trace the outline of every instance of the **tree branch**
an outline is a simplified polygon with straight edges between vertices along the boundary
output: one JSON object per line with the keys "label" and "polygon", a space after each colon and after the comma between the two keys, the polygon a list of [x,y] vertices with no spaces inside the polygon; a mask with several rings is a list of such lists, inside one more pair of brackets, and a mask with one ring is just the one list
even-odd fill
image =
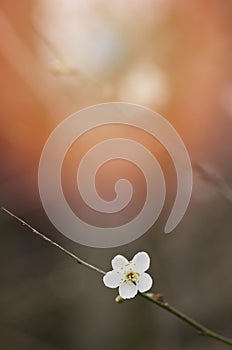
{"label": "tree branch", "polygon": [[44,240],[48,242],[72,258],[78,263],[85,266],[102,274],[105,275],[105,272],[102,270],[86,262],[75,255],[69,251],[64,248],[60,245],[49,238],[35,229],[23,220],[5,208],[3,206],[2,209],[4,211],[12,217],[19,221],[20,222],[25,226],[31,230],[32,232]]}
{"label": "tree branch", "polygon": [[[142,297],[164,309],[172,314],[177,317],[181,319],[186,323],[190,325],[196,329],[202,334],[208,337],[210,337],[226,344],[232,346],[232,340],[224,337],[212,331],[200,324],[168,304],[162,300],[162,296],[160,294],[146,293],[139,293]],[[20,222],[29,229],[35,234],[41,238],[45,240],[72,258],[78,263],[87,267],[104,275],[106,272],[86,262],[75,255],[58,244],[46,236],[35,229],[23,220],[8,210],[2,207],[5,212]],[[119,302],[123,301],[122,297],[117,297],[115,301]]]}
{"label": "tree branch", "polygon": [[219,341],[232,346],[232,340],[231,340],[220,335],[212,331],[200,324],[176,309],[168,304],[168,303],[162,301],[162,298],[160,298],[160,295],[156,295],[152,293],[140,293],[141,296],[146,299],[162,308],[171,313],[177,317],[181,319],[186,323],[187,323],[196,329],[203,335],[213,338]]}

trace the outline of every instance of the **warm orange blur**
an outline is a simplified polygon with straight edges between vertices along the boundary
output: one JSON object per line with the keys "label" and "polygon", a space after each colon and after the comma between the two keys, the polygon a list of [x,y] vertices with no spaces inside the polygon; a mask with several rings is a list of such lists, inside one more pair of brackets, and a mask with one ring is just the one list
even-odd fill
{"label": "warm orange blur", "polygon": [[[114,101],[124,101],[143,105],[158,112],[171,122],[182,138],[188,150],[195,170],[192,206],[179,230],[179,235],[176,242],[172,237],[161,250],[169,263],[162,265],[168,277],[163,285],[178,302],[193,311],[197,309],[193,291],[200,280],[205,281],[201,285],[205,292],[198,291],[198,300],[202,297],[206,303],[202,313],[220,299],[219,285],[229,276],[222,273],[222,265],[220,258],[227,248],[227,260],[231,255],[227,241],[231,236],[231,197],[229,203],[222,202],[221,193],[225,198],[231,189],[228,184],[231,180],[232,90],[231,40],[232,34],[232,1],[208,0],[148,0],[142,1],[118,0],[30,0],[12,1],[2,0],[0,6],[0,71],[1,91],[0,98],[1,122],[0,135],[1,157],[0,194],[1,204],[25,217],[39,214],[37,220],[44,219],[44,227],[48,222],[39,197],[37,174],[40,155],[48,136],[57,125],[71,114],[81,109],[95,104]],[[76,185],[76,165],[86,151],[96,142],[109,136],[118,137],[122,134],[139,140],[157,156],[170,181],[169,188],[176,181],[173,166],[166,151],[146,134],[124,128],[120,130],[101,129],[94,136],[91,132],[81,137],[69,156],[65,159],[63,175],[64,189],[74,211],[79,207],[80,211],[84,210],[74,195],[73,189]],[[114,192],[109,190],[124,170],[135,175],[134,181],[141,185],[135,197],[134,211],[140,211],[143,186],[143,177],[138,170],[119,162],[115,168],[106,165],[97,176],[107,177],[104,188],[98,190],[110,200]],[[156,341],[155,335],[149,344],[145,326],[141,349],[151,349],[153,344],[158,344],[158,349],[186,349],[190,335],[184,331],[180,342],[170,342],[162,348],[164,334]],[[199,237],[216,229],[215,237],[221,235],[224,245],[215,255],[205,248],[208,255],[198,259],[202,242]],[[225,180],[225,192],[215,180],[198,178],[195,167],[200,164]],[[201,279],[200,275],[202,267],[198,261],[208,260],[215,261],[218,268],[210,266]],[[187,295],[180,296],[178,286],[179,271],[183,272],[182,281]],[[182,255],[191,260],[185,270],[184,263],[174,260]],[[221,288],[228,303],[231,295],[230,287]],[[169,333],[178,339],[179,329],[173,331],[170,322]],[[90,307],[99,314],[94,298]],[[48,349],[74,349],[60,345]],[[212,248],[210,235],[205,238],[206,244]],[[211,304],[207,305],[209,289],[212,294]],[[188,349],[198,349],[200,341]],[[219,314],[218,322],[214,325],[219,326],[223,315]],[[82,215],[90,215],[95,220],[93,213],[87,211]],[[186,229],[192,236],[189,240],[185,234]],[[220,279],[215,284],[213,272]],[[59,293],[53,291],[59,300],[63,300]],[[209,324],[213,316],[205,311],[208,317]],[[146,242],[149,250],[154,241]],[[114,224],[110,217],[106,225]],[[193,236],[200,239],[193,244]],[[190,279],[187,268],[194,277]],[[132,311],[129,304],[127,316]],[[207,349],[206,343],[202,343],[202,348]],[[222,223],[222,228],[218,228],[217,223]],[[110,328],[109,334],[116,336]],[[133,349],[140,349],[133,343]],[[74,340],[75,329],[71,333]],[[124,329],[125,340],[128,334]],[[156,254],[161,255],[157,247]],[[121,322],[124,316],[118,316]],[[164,320],[162,327],[167,326]]]}
{"label": "warm orange blur", "polygon": [[[25,1],[13,4],[4,0],[0,10],[1,46],[1,144],[4,165],[3,178],[4,194],[11,190],[19,192],[19,199],[28,187],[35,189],[35,174],[40,153],[48,135],[58,123],[72,113],[84,107],[107,101],[127,101],[145,105],[163,114],[177,129],[187,146],[194,162],[208,158],[220,163],[220,155],[226,146],[218,145],[221,122],[231,117],[231,103],[228,98],[229,78],[231,72],[229,6],[218,1],[209,2],[191,1],[187,4],[183,1],[179,1],[174,4],[168,1],[147,1],[143,2],[135,1],[130,7],[129,2],[115,2],[98,1],[82,3],[71,1],[67,3],[59,1],[59,7],[55,1]],[[28,201],[34,201],[32,195]],[[223,142],[228,142],[222,135]]]}

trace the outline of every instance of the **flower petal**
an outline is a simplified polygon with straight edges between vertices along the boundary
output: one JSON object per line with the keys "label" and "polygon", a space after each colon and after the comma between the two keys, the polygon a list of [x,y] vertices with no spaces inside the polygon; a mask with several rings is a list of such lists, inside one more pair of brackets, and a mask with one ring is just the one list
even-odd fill
{"label": "flower petal", "polygon": [[118,255],[114,257],[112,261],[112,265],[113,269],[119,270],[117,269],[123,269],[123,267],[127,264],[129,264],[128,260],[123,256],[122,255]]}
{"label": "flower petal", "polygon": [[124,282],[119,288],[119,292],[120,296],[124,299],[129,299],[135,297],[136,293],[137,295],[138,290],[137,286],[134,284],[133,283],[129,284],[126,282]]}
{"label": "flower petal", "polygon": [[143,272],[147,270],[149,268],[150,264],[150,259],[149,255],[145,252],[140,252],[136,254],[132,260],[132,266],[134,265],[133,269],[134,268],[137,272]]}
{"label": "flower petal", "polygon": [[103,278],[104,285],[110,288],[115,288],[119,287],[119,285],[123,282],[124,278],[124,274],[114,270],[106,273]]}
{"label": "flower petal", "polygon": [[150,275],[146,273],[143,273],[139,278],[138,282],[136,282],[137,287],[140,292],[145,292],[147,291],[152,287],[153,281]]}

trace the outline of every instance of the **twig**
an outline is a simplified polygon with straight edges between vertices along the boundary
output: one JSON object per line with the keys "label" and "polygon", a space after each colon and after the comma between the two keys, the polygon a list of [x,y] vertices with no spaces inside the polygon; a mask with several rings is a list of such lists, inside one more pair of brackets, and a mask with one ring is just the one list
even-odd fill
{"label": "twig", "polygon": [[35,234],[41,238],[45,240],[72,258],[78,263],[85,266],[102,274],[105,275],[105,272],[102,270],[86,262],[75,255],[69,251],[64,248],[60,245],[49,238],[35,229],[23,220],[5,208],[3,206],[2,209],[3,210],[8,214],[20,222],[25,226],[28,228]]}
{"label": "twig", "polygon": [[232,202],[232,189],[225,180],[222,176],[213,171],[198,163],[194,163],[196,164],[193,164],[193,167],[200,176],[207,182],[211,183],[222,196],[229,201]]}
{"label": "twig", "polygon": [[169,303],[163,302],[161,299],[160,301],[158,296],[158,299],[155,294],[151,293],[140,293],[141,296],[146,299],[162,308],[166,310],[190,325],[196,329],[203,335],[213,338],[219,341],[232,346],[232,340],[231,340],[220,335],[212,331],[200,324],[176,309],[168,304]]}
{"label": "twig", "polygon": [[[146,293],[139,293],[142,297],[164,309],[182,320],[196,329],[202,334],[206,336],[210,337],[226,344],[232,346],[232,340],[226,338],[208,329],[176,309],[167,303],[162,300],[162,296],[160,294]],[[20,222],[25,226],[29,228],[30,230],[41,238],[47,241],[54,246],[72,258],[78,263],[87,267],[104,275],[106,272],[84,261],[49,238],[35,229],[20,218],[8,210],[2,207],[5,212]],[[119,302],[123,301],[122,297],[117,297],[115,301]]]}

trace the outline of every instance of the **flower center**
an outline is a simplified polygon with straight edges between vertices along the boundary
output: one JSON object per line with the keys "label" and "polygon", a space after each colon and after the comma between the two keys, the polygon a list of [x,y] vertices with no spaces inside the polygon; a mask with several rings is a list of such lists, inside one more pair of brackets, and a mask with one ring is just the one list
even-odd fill
{"label": "flower center", "polygon": [[126,275],[127,282],[131,282],[130,281],[134,283],[138,282],[137,274],[138,275],[139,275],[138,273],[130,272]]}

